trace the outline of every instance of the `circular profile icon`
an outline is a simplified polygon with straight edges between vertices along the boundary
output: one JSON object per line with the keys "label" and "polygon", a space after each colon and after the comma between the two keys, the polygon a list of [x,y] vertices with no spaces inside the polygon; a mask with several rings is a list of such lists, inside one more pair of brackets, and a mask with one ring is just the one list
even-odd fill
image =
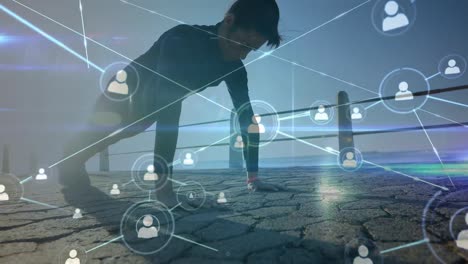
{"label": "circular profile icon", "polygon": [[326,101],[316,101],[311,105],[310,110],[310,118],[315,124],[320,125],[325,125],[329,123],[333,120],[334,116],[334,108],[333,106],[332,108],[330,103]]}
{"label": "circular profile icon", "polygon": [[383,263],[383,259],[377,246],[374,242],[368,239],[362,237],[354,239],[345,245],[345,250],[344,256],[345,258],[345,264],[379,264]]}
{"label": "circular profile icon", "polygon": [[439,73],[444,77],[448,79],[455,79],[460,77],[465,73],[467,65],[465,58],[459,55],[455,54],[451,55],[449,55],[443,58],[439,63],[438,70],[439,68]]}
{"label": "circular profile icon", "polygon": [[117,197],[119,197],[121,193],[121,189],[120,191],[121,186],[119,184],[115,183],[114,183],[108,188],[110,196]]}
{"label": "circular profile icon", "polygon": [[378,0],[375,4],[372,11],[372,22],[376,30],[382,34],[388,36],[395,36],[400,35],[408,31],[413,25],[416,19],[416,6],[415,1],[405,0]]}
{"label": "circular profile icon", "polygon": [[100,77],[100,81],[99,81],[101,92],[109,99],[113,101],[120,102],[125,101],[131,98],[137,92],[140,85],[140,78],[139,73],[133,65],[128,63],[120,62],[116,62],[111,64],[105,68]]}
{"label": "circular profile icon", "polygon": [[243,120],[242,121],[248,135],[259,135],[260,140],[259,143],[249,142],[243,142],[243,146],[246,147],[249,145],[261,147],[267,145],[275,139],[279,131],[280,125],[279,117],[275,108],[271,105],[263,101],[255,100],[245,104],[239,108],[233,121],[236,134],[241,135],[242,133],[239,119]]}
{"label": "circular profile icon", "polygon": [[189,181],[182,185],[178,189],[176,195],[177,195],[177,199],[183,209],[191,211],[197,210],[203,206],[206,200],[206,192],[204,188],[200,183],[193,181]]}
{"label": "circular profile icon", "polygon": [[230,140],[230,147],[233,151],[238,152],[243,152],[245,147],[245,146],[243,138],[241,134],[234,134]]}
{"label": "circular profile icon", "polygon": [[346,114],[349,120],[350,120],[354,123],[359,123],[363,121],[367,115],[367,111],[366,108],[361,105],[353,105],[350,107],[350,111]]}
{"label": "circular profile icon", "polygon": [[198,156],[196,152],[194,151],[185,150],[181,152],[179,156],[180,164],[181,164],[183,168],[194,168],[196,165],[198,161]]}
{"label": "circular profile icon", "polygon": [[44,181],[46,181],[48,178],[49,177],[46,173],[45,169],[43,168],[39,168],[35,176],[34,177],[35,180],[39,182]]}
{"label": "circular profile icon", "polygon": [[170,172],[167,162],[161,157],[157,155],[151,154],[145,154],[137,159],[134,163],[132,167],[131,172],[132,178],[134,182],[141,190],[146,191],[150,191],[159,190],[165,186]]}
{"label": "circular profile icon", "polygon": [[220,191],[212,193],[215,197],[215,202],[219,205],[230,204],[228,203],[232,202],[232,195],[230,192],[223,190]]}
{"label": "circular profile icon", "polygon": [[78,245],[74,244],[75,245],[70,245],[63,248],[59,254],[58,259],[58,264],[85,264],[87,260],[87,254],[85,249]]}
{"label": "circular profile icon", "polygon": [[128,248],[136,253],[143,255],[147,255],[156,253],[163,249],[171,240],[174,230],[174,219],[170,210],[163,204],[157,201],[150,200],[135,204],[127,210],[122,219],[120,228],[124,243]]}
{"label": "circular profile icon", "polygon": [[427,241],[427,244],[433,255],[442,263],[464,263],[468,262],[468,192],[465,188],[458,191],[446,192],[439,191],[430,199],[425,208],[423,214],[422,225],[424,237]]}
{"label": "circular profile icon", "polygon": [[363,162],[363,160],[361,152],[357,149],[352,147],[348,147],[341,150],[337,160],[340,167],[344,170],[350,172],[357,171],[362,166]]}
{"label": "circular profile icon", "polygon": [[379,94],[382,99],[382,101],[386,108],[393,112],[403,114],[407,114],[419,109],[427,102],[430,91],[430,86],[425,76],[420,72],[414,69],[408,68],[400,68],[402,69],[397,69],[387,74],[380,85]]}
{"label": "circular profile icon", "polygon": [[23,196],[23,186],[20,181],[14,174],[6,173],[1,173],[0,176],[0,205],[5,204],[13,204],[19,201]]}

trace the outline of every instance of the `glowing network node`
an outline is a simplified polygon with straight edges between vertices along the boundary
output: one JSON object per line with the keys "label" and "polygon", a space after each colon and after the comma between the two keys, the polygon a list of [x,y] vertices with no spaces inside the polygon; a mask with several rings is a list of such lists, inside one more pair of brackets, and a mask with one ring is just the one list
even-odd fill
{"label": "glowing network node", "polygon": [[351,172],[359,170],[363,163],[363,158],[361,153],[357,148],[349,147],[341,150],[339,155],[337,157],[337,161],[339,166],[344,170],[348,172]]}
{"label": "glowing network node", "polygon": [[139,157],[133,164],[131,169],[131,173],[132,179],[136,186],[143,191],[157,191],[163,188],[167,183],[170,172],[168,164],[163,158],[157,155],[151,154],[146,154]]}
{"label": "glowing network node", "polygon": [[176,193],[177,200],[180,204],[180,206],[186,210],[191,211],[197,210],[203,206],[206,200],[206,192],[204,187],[200,183],[193,181],[189,181],[179,187]]}
{"label": "glowing network node", "polygon": [[363,237],[359,237],[354,239],[345,245],[345,264],[379,264],[383,263],[383,259],[377,246],[372,240],[367,239]]}
{"label": "glowing network node", "polygon": [[235,135],[235,139],[234,143],[230,145],[231,149],[232,149],[237,152],[242,152],[244,150],[245,146],[243,139],[241,135]]}
{"label": "glowing network node", "polygon": [[179,160],[180,160],[183,167],[186,168],[193,168],[197,165],[198,161],[198,156],[196,152],[187,150],[185,150],[181,152],[179,156]]}
{"label": "glowing network node", "polygon": [[85,249],[80,246],[76,244],[72,244],[67,246],[61,250],[57,259],[58,259],[58,264],[85,264],[87,261],[87,253]]}
{"label": "glowing network node", "polygon": [[367,109],[361,105],[353,105],[350,107],[350,111],[347,114],[348,119],[349,119],[354,123],[359,123],[364,121],[367,115]]}
{"label": "glowing network node", "polygon": [[138,254],[145,255],[155,254],[165,248],[173,237],[174,229],[174,217],[170,210],[163,204],[157,201],[149,200],[132,205],[125,213],[121,221],[120,229],[124,243],[129,249]]}
{"label": "glowing network node", "polygon": [[315,124],[320,125],[324,125],[328,124],[333,120],[335,113],[334,108],[332,107],[326,107],[330,105],[331,105],[328,101],[320,100],[315,102],[310,106],[310,118]]}
{"label": "glowing network node", "polygon": [[118,185],[119,184],[113,184],[111,189],[110,191],[110,195],[116,196],[121,194],[119,193],[121,193],[119,188]]}
{"label": "glowing network node", "polygon": [[422,107],[428,100],[430,89],[430,85],[426,77],[420,71],[410,68],[401,68],[393,71],[386,75],[382,81],[379,88],[379,95],[383,98],[391,98],[386,100],[381,100],[387,109],[395,113],[404,114],[412,113]]}
{"label": "glowing network node", "polygon": [[403,34],[409,30],[413,25],[416,19],[416,4],[407,0],[377,0],[373,8],[371,16],[372,22],[376,30],[380,33],[386,36],[397,36]]}
{"label": "glowing network node", "polygon": [[[245,112],[249,112],[250,108],[249,107],[251,104],[253,115],[249,115],[250,119],[250,123],[247,129],[247,133],[252,134],[260,134],[260,141],[257,147],[262,147],[272,142],[276,137],[280,128],[280,119],[275,108],[270,104],[264,101],[258,100],[252,100],[252,101],[241,106],[235,115],[232,121],[236,134],[241,135],[240,126],[238,119],[238,117],[243,115]],[[251,143],[243,142],[243,146],[247,148],[247,144],[255,144]]]}
{"label": "glowing network node", "polygon": [[45,169],[41,168],[38,170],[38,174],[36,174],[35,179],[36,180],[40,181],[45,180],[47,180],[48,176],[45,173]]}
{"label": "glowing network node", "polygon": [[76,208],[72,217],[74,219],[79,219],[83,218],[83,216],[80,208]]}
{"label": "glowing network node", "polygon": [[14,174],[8,173],[1,173],[0,176],[0,205],[5,204],[13,204],[19,201],[23,197],[23,193],[24,191],[23,186],[20,181]]}
{"label": "glowing network node", "polygon": [[106,67],[102,73],[99,82],[101,91],[109,100],[119,102],[125,101],[130,99],[139,91],[140,83],[140,75],[139,73],[133,64],[129,64],[125,62],[115,62]]}
{"label": "glowing network node", "polygon": [[464,57],[457,54],[453,54],[445,57],[441,59],[438,66],[439,72],[444,78],[449,79],[456,79],[462,76],[463,76],[466,71],[467,65],[466,59]]}
{"label": "glowing network node", "polygon": [[[449,192],[445,192],[439,191],[429,200],[424,209],[422,217],[422,229],[424,237],[430,250],[435,258],[441,263],[450,263],[465,262],[468,258],[468,204],[466,200],[468,193],[466,189],[462,189]],[[444,217],[440,217],[441,213]]]}

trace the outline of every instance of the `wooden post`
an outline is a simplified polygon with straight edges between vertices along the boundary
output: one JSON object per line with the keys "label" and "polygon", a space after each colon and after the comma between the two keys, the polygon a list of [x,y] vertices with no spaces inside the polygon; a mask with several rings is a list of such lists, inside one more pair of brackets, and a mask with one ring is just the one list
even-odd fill
{"label": "wooden post", "polygon": [[234,148],[234,144],[236,143],[236,139],[238,135],[234,126],[235,122],[234,118],[236,118],[235,110],[233,109],[231,113],[230,131],[231,137],[229,141],[230,142],[229,153],[229,168],[234,169],[244,168],[243,167],[243,155],[241,149],[237,152]]}
{"label": "wooden post", "polygon": [[341,90],[338,94],[338,124],[339,132],[338,136],[339,140],[339,149],[340,151],[346,148],[350,148],[350,147],[354,148],[354,143],[352,125],[351,117],[350,112],[349,98],[347,93]]}

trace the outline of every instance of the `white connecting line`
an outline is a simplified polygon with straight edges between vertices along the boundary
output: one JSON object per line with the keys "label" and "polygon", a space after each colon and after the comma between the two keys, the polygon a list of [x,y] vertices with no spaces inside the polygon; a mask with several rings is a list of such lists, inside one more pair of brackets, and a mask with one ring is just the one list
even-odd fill
{"label": "white connecting line", "polygon": [[122,185],[122,187],[124,187],[133,182],[135,181],[133,179],[128,182]]}
{"label": "white connecting line", "polygon": [[182,204],[182,203],[179,202],[178,204],[174,206],[170,209],[167,211],[171,212]]}
{"label": "white connecting line", "polygon": [[[172,237],[175,237],[184,241],[189,242],[202,247],[212,250],[217,252],[218,250],[214,248],[197,242],[181,236],[175,234],[171,234]],[[117,237],[103,243],[97,246],[85,251],[87,253],[91,252],[102,247],[107,245],[111,243],[119,240],[125,237],[122,235]]]}
{"label": "white connecting line", "polygon": [[[190,91],[190,93],[183,97],[155,111],[123,128],[120,129],[112,133],[108,136],[75,153],[48,167],[51,168],[68,159],[97,144],[101,142],[106,139],[116,135],[120,133],[127,128],[134,125],[139,122],[174,104],[188,97],[193,94],[195,94],[213,103],[230,112],[232,112],[231,109],[227,108],[220,104],[202,95],[197,93],[197,91],[207,86],[216,81],[216,80],[194,91],[167,77],[145,66],[137,63],[138,65],[167,80],[185,89]],[[2,9],[9,14],[13,16],[30,27],[34,29],[39,33],[79,58],[91,64],[95,68],[104,73],[104,70],[92,63],[87,59],[83,57],[49,35],[42,31],[37,28],[31,24],[10,11],[4,8],[0,4],[0,9]],[[96,44],[110,51],[119,55],[127,60],[132,61],[131,59],[86,36],[76,31],[29,7],[15,0],[11,0],[16,3],[49,20],[81,36],[86,39],[91,41]]]}
{"label": "white connecting line", "polygon": [[[201,148],[193,152],[194,154],[204,151],[210,147],[211,147],[216,144],[232,137],[232,136],[236,134],[234,133],[217,141],[207,146]],[[182,163],[180,159],[177,159],[167,165],[169,166],[173,166],[178,165]]]}
{"label": "white connecting line", "polygon": [[[335,80],[349,85],[372,93],[377,94],[376,92],[369,90],[361,86],[343,80],[339,78],[325,73],[286,59],[273,54],[273,52],[300,39],[301,38],[317,30],[331,22],[336,20],[351,12],[365,4],[370,1],[366,1],[359,5],[354,7],[348,11],[344,12],[332,19],[327,21],[316,27],[310,30],[298,37],[290,41],[279,47],[273,51],[269,51],[265,52],[260,50],[255,50],[262,53],[255,61],[262,59],[269,56],[289,63],[319,74],[323,76],[331,78]],[[134,3],[131,3],[125,0],[120,0],[121,2],[135,7],[170,20],[180,24],[183,24],[204,32],[237,44],[243,46],[253,49],[247,45],[225,37],[218,35],[206,30],[196,27],[189,25],[182,21],[147,8],[141,6]]]}
{"label": "white connecting line", "polygon": [[275,55],[271,55],[271,57],[275,58],[282,61],[290,63],[293,65],[300,67],[304,69],[318,74],[322,76],[330,78],[337,81],[362,90],[378,95],[378,93],[361,86],[344,80],[342,79],[323,72],[317,70],[300,64],[299,63],[288,60]]}
{"label": "white connecting line", "polygon": [[207,146],[201,148],[194,152],[195,154],[203,151],[214,145],[226,140],[227,139],[228,139],[234,136],[236,134],[234,133],[217,141]]}
{"label": "white connecting line", "polygon": [[432,115],[439,118],[444,119],[451,122],[455,124],[457,124],[466,128],[468,128],[468,125],[466,125],[462,123],[456,121],[442,116],[438,114],[425,110],[421,108],[420,107],[419,111],[422,111]]}
{"label": "white connecting line", "polygon": [[68,213],[71,213],[68,210],[55,206],[45,203],[44,203],[37,201],[22,197],[20,199],[24,201],[32,203],[43,206],[54,209],[56,209],[64,211]]}
{"label": "white connecting line", "polygon": [[378,101],[374,103],[366,107],[365,106],[365,110],[367,110],[381,103],[382,103],[382,101]]}
{"label": "white connecting line", "polygon": [[431,96],[428,96],[428,98],[434,100],[443,102],[455,105],[464,107],[468,107],[468,105],[457,102],[452,101],[444,99]]}
{"label": "white connecting line", "polygon": [[[31,23],[5,7],[1,4],[0,5],[0,9],[17,20],[36,32],[55,44],[81,60],[86,62],[90,64],[90,66],[91,66],[102,73],[105,71],[101,68],[95,64],[91,62],[90,62],[84,57],[58,40]],[[23,5],[14,0],[11,1],[13,1],[21,5]]]}
{"label": "white connecting line", "polygon": [[[228,112],[232,112],[232,110],[200,94],[196,93],[199,90],[204,88],[208,86],[215,81],[214,81],[194,91],[178,82],[144,65],[139,63],[124,55],[106,46],[99,42],[94,40],[71,28],[43,14],[15,0],[11,0],[14,2],[45,18],[49,20],[82,37],[107,50],[129,61],[131,61],[135,64],[149,71],[170,82],[194,94],[228,111]],[[69,52],[71,49],[67,47]],[[73,50],[73,54],[77,54]],[[101,73],[105,71],[101,69]],[[85,57],[81,59],[86,60]],[[174,102],[180,101],[179,99]]]}
{"label": "white connecting line", "polygon": [[182,186],[186,186],[187,184],[183,182],[175,180],[171,178],[169,178],[167,179],[173,182]]}
{"label": "white connecting line", "polygon": [[205,249],[210,249],[210,250],[218,252],[218,249],[213,248],[203,244],[197,242],[186,238],[175,234],[172,234],[172,236],[187,242],[189,242],[202,247],[207,248]]}
{"label": "white connecting line", "polygon": [[88,70],[90,66],[89,63],[88,51],[87,44],[87,40],[85,36],[86,36],[84,23],[83,10],[82,4],[81,0],[79,0],[79,6],[81,18],[83,34],[84,38],[83,37],[85,51],[86,53],[86,55]]}
{"label": "white connecting line", "polygon": [[25,180],[20,181],[20,184],[23,184],[29,181],[34,177],[32,176],[30,176],[24,179]]}
{"label": "white connecting line", "polygon": [[[433,150],[439,161],[441,165],[443,170],[445,171],[445,166],[442,161],[438,152],[438,151],[433,143],[422,122],[416,110],[412,111],[414,112],[425,134],[428,140],[431,145]],[[446,175],[450,181],[453,187],[455,188],[455,186],[449,174],[446,173]]]}
{"label": "white connecting line", "polygon": [[411,247],[422,244],[429,242],[429,239],[424,239],[410,243],[399,246],[385,250],[381,251],[380,254],[384,254],[395,251],[406,248]]}
{"label": "white connecting line", "polygon": [[[183,97],[155,111],[123,128],[120,129],[106,137],[88,146],[49,166],[51,168],[70,158],[95,145],[121,132],[127,128],[134,125],[139,122],[176,103],[197,92],[197,91],[206,87],[215,82],[228,76],[250,64],[264,57],[264,55],[236,69],[205,85],[200,88],[193,91],[186,87],[152,70],[143,65],[138,65],[147,69],[165,79],[181,87],[191,91],[190,93]],[[15,0],[11,0],[51,21],[89,40],[98,45],[131,61],[131,59],[121,54],[86,36],[62,24],[19,2]],[[336,17],[329,21],[324,23],[313,29],[290,41],[284,44],[276,49],[277,50],[301,38],[310,33],[335,20],[339,18],[370,1],[370,0],[365,2]],[[199,94],[196,94],[231,112],[231,110]],[[271,55],[273,51],[265,53],[265,55]],[[67,48],[68,51],[72,49]]]}
{"label": "white connecting line", "polygon": [[91,249],[84,251],[87,253],[88,253],[102,247],[111,243],[115,241],[119,240],[123,238],[123,235],[120,236],[110,240],[95,247]]}
{"label": "white connecting line", "polygon": [[437,73],[426,78],[425,79],[426,81],[431,79],[440,75],[440,72]]}
{"label": "white connecting line", "polygon": [[[423,180],[417,177],[406,174],[389,168],[369,161],[362,159],[362,162],[366,163],[373,166],[377,167],[394,172],[395,173],[412,179],[416,181],[422,182],[441,189],[447,191],[448,191],[448,188]],[[283,132],[279,131],[278,133],[284,136],[295,140],[305,144],[321,150],[334,155],[338,156],[339,152],[334,150],[330,148],[324,148],[293,136]]]}
{"label": "white connecting line", "polygon": [[290,116],[283,117],[278,119],[280,121],[286,120],[299,118],[304,117],[306,117],[310,115],[310,111],[305,111],[307,112],[304,112],[300,114],[294,114]]}

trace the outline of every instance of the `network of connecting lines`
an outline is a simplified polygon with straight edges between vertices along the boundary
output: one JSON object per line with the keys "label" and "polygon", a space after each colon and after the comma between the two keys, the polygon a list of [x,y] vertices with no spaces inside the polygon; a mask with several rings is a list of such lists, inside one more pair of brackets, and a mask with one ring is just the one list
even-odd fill
{"label": "network of connecting lines", "polygon": [[[345,11],[268,52],[257,50],[258,56],[244,65],[245,67],[267,58],[273,58],[289,64],[337,81],[373,94],[373,97],[360,100],[373,103],[365,107],[352,107],[351,120],[361,120],[368,110],[377,105],[384,104],[387,109],[395,114],[414,115],[434,153],[443,169],[444,164],[419,115],[421,111],[452,123],[466,127],[463,123],[420,108],[432,100],[466,108],[468,105],[440,98],[432,95],[429,80],[440,76],[450,79],[454,79],[462,76],[466,69],[466,61],[462,56],[455,54],[444,57],[438,65],[439,72],[428,76],[413,68],[400,68],[391,72],[383,79],[377,92],[279,56],[274,54],[279,50],[314,32],[330,24],[345,19],[357,10],[373,2],[368,0]],[[328,124],[333,117],[333,110],[342,106],[333,105],[325,101],[318,101],[307,110],[280,118],[275,108],[265,101],[253,101],[252,108],[268,115],[274,125],[269,127],[268,138],[264,145],[274,141],[277,134],[337,157],[337,165],[345,171],[357,171],[364,164],[386,170],[411,179],[440,189],[428,203],[433,203],[435,197],[440,196],[442,191],[449,192],[457,189],[449,174],[445,174],[451,186],[442,186],[409,174],[366,160],[357,148],[336,150],[329,147],[320,146],[294,136],[281,130],[280,121],[308,117],[318,125]],[[20,2],[13,0],[11,1],[41,17],[58,25],[83,38],[84,56],[4,6],[0,4],[0,10],[47,39],[54,44],[86,63],[87,67],[95,69],[103,75],[108,74],[114,75],[119,72],[116,68],[123,68],[126,63],[119,62],[103,68],[92,62],[88,55],[88,42],[103,48],[128,62],[132,59],[93,39],[86,35],[82,1],[80,0],[78,6],[81,17],[82,32],[77,31],[59,22]],[[182,202],[171,208],[151,198],[153,190],[140,184],[133,178],[123,186],[134,183],[143,191],[148,192],[148,199],[128,209],[122,220],[122,227],[133,210],[139,210],[138,206],[145,206],[151,203],[170,223],[165,234],[169,238],[155,250],[145,252],[133,247],[125,240],[126,233],[121,230],[121,235],[90,249],[85,249],[76,244],[70,251],[70,258],[86,254],[113,242],[123,239],[126,245],[133,251],[140,254],[153,254],[163,249],[171,238],[177,238],[213,251],[219,250],[174,233],[174,218],[171,212],[179,206],[183,206]],[[406,6],[398,6],[397,1],[375,1],[373,12],[380,8],[388,14],[402,11],[395,16],[393,21],[387,20],[380,25],[373,15],[373,23],[379,33],[391,37],[397,37],[407,31],[414,21],[404,17],[403,10],[415,17],[415,1],[407,1]],[[173,102],[117,130],[105,137],[48,166],[50,170],[89,148],[121,133],[126,129],[136,125],[170,106],[194,94],[230,113],[237,114],[221,104],[197,92],[210,84],[193,90],[143,65],[138,65],[180,87],[189,91],[188,95]],[[184,152],[178,159],[163,165],[167,167],[178,166],[192,167],[196,165],[200,153],[241,133],[237,131],[197,150]],[[31,176],[18,182],[21,187],[18,187],[19,199],[51,208],[61,208],[22,197],[22,185],[31,180],[47,180],[47,170],[40,168],[38,176]],[[202,207],[207,195],[218,195],[206,191],[201,184],[194,182],[183,182],[168,178],[183,188],[191,195],[195,195],[189,187],[197,189],[202,193],[202,201],[195,210]],[[185,22],[129,1],[120,0],[121,3],[148,13],[180,24],[189,25]],[[381,255],[407,247],[430,242],[426,235],[422,240],[381,251]],[[145,155],[135,162],[132,170],[139,170],[155,157],[151,155]],[[410,84],[401,78],[407,78],[417,83],[416,87],[425,87],[425,91],[412,93]],[[145,223],[160,221],[155,217],[138,219]],[[73,217],[78,219],[82,217],[82,213],[78,207],[73,213]],[[221,203],[227,199],[221,192],[217,198]],[[257,133],[261,131],[259,115],[257,119]],[[154,178],[154,168],[148,167],[148,171]],[[111,192],[120,193],[116,185]],[[158,223],[156,230],[160,231],[162,223]],[[360,102],[346,104],[352,106]],[[435,256],[440,260],[436,253],[431,249]],[[239,68],[228,74],[234,74]],[[246,45],[227,39],[241,45]],[[238,140],[236,144],[243,144]]]}

